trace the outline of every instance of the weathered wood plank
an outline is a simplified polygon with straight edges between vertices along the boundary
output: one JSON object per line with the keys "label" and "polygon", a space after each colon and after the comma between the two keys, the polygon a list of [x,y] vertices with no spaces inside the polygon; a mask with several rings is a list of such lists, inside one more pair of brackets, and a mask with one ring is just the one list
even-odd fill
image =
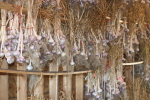
{"label": "weathered wood plank", "polygon": [[[50,100],[58,100],[58,83],[59,79],[58,75],[54,76],[49,76],[49,96]],[[50,67],[49,71],[57,71],[57,66],[55,62],[54,63],[50,63],[49,69]]]}
{"label": "weathered wood plank", "polygon": [[[27,100],[27,76],[23,74],[19,74],[21,75],[17,75],[17,100]],[[25,67],[22,65],[17,64],[17,70],[25,70]]]}
{"label": "weathered wood plank", "polygon": [[[0,100],[8,100],[8,90],[9,92],[8,88],[9,90],[8,79],[8,74],[6,73],[0,73]],[[8,69],[8,65],[6,59],[3,59],[2,61],[1,68],[6,69]]]}
{"label": "weathered wood plank", "polygon": [[[64,75],[63,78],[63,90],[66,92],[64,93],[68,95],[67,96],[68,100],[72,100],[72,75]],[[67,66],[63,66],[63,70],[66,71],[67,71]]]}
{"label": "weathered wood plank", "polygon": [[83,95],[84,89],[84,75],[82,74],[77,74],[76,77],[76,100],[83,100],[83,99],[84,93]]}
{"label": "weathered wood plank", "polygon": [[30,71],[18,70],[14,70],[8,69],[10,70],[6,69],[0,69],[1,74],[2,73],[6,73],[19,74],[24,74],[37,75],[42,75],[40,74],[45,75],[49,75],[53,76],[58,75],[65,75],[76,74],[80,74],[85,73],[92,72],[92,70],[80,70],[72,72],[67,72],[69,71],[64,72],[60,71],[61,72],[52,71],[48,72],[34,71]]}

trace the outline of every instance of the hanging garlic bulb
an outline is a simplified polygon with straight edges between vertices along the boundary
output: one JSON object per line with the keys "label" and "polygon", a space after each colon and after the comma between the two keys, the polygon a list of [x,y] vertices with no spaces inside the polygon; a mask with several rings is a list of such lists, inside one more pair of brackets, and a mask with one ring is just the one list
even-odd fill
{"label": "hanging garlic bulb", "polygon": [[63,45],[65,42],[65,38],[60,38],[60,42],[59,40],[60,45]]}
{"label": "hanging garlic bulb", "polygon": [[35,48],[34,45],[31,45],[30,48],[32,50],[36,49]]}
{"label": "hanging garlic bulb", "polygon": [[75,62],[73,60],[73,56],[70,63],[70,65],[74,66],[72,65],[75,65]]}
{"label": "hanging garlic bulb", "polygon": [[95,96],[98,94],[95,92],[93,92],[92,95]]}
{"label": "hanging garlic bulb", "polygon": [[5,56],[6,58],[13,55],[11,51],[7,51],[6,53],[5,51]]}
{"label": "hanging garlic bulb", "polygon": [[48,30],[49,37],[49,41],[48,39],[49,43],[53,44],[54,42],[54,41],[50,33],[50,30]]}
{"label": "hanging garlic bulb", "polygon": [[67,53],[63,52],[61,54],[62,57],[66,56],[66,54]]}
{"label": "hanging garlic bulb", "polygon": [[17,59],[17,60],[19,63],[23,63],[25,60],[26,59],[22,56],[19,56]]}
{"label": "hanging garlic bulb", "polygon": [[41,40],[42,36],[38,35],[37,34],[37,39],[40,40]]}
{"label": "hanging garlic bulb", "polygon": [[17,50],[13,52],[14,57],[15,56],[19,56],[20,54],[21,53]]}
{"label": "hanging garlic bulb", "polygon": [[98,91],[96,92],[101,93],[102,91],[102,89],[98,89]]}
{"label": "hanging garlic bulb", "polygon": [[15,60],[13,56],[8,56],[7,59],[8,64],[12,64],[14,61]]}
{"label": "hanging garlic bulb", "polygon": [[4,55],[4,52],[0,52],[0,57],[4,57],[5,53]]}
{"label": "hanging garlic bulb", "polygon": [[25,68],[28,70],[33,70],[33,67],[31,63],[31,59],[30,58],[30,62],[29,65]]}
{"label": "hanging garlic bulb", "polygon": [[54,41],[51,37],[49,40],[49,43],[53,44],[54,42]]}

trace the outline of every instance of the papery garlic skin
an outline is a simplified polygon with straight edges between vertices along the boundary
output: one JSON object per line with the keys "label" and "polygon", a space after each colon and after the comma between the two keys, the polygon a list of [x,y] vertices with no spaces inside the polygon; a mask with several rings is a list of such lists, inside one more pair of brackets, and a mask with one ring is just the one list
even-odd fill
{"label": "papery garlic skin", "polygon": [[74,65],[76,64],[72,61],[71,60],[70,65],[74,66],[72,65]]}
{"label": "papery garlic skin", "polygon": [[14,61],[15,60],[13,56],[8,56],[7,58],[7,62],[8,64],[12,64]]}
{"label": "papery garlic skin", "polygon": [[28,70],[33,70],[33,66],[29,65],[25,68]]}
{"label": "papery garlic skin", "polygon": [[4,57],[5,53],[4,55],[4,52],[0,52],[0,57]]}
{"label": "papery garlic skin", "polygon": [[62,52],[61,55],[62,57],[66,56],[66,53]]}

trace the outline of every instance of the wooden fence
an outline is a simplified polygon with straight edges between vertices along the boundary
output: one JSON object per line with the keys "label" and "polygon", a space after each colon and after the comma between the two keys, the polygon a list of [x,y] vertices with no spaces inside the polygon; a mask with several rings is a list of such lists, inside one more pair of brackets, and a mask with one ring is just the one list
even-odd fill
{"label": "wooden fence", "polygon": [[[34,95],[44,94],[43,91],[44,86],[44,82],[42,77],[45,75],[48,75],[49,77],[49,99],[47,100],[59,100],[59,88],[58,90],[59,84],[58,86],[59,80],[59,76],[61,75],[63,79],[63,90],[66,94],[67,92],[67,97],[69,97],[69,100],[72,100],[72,87],[75,87],[75,95],[74,100],[83,100],[84,92],[84,73],[87,73],[92,71],[90,70],[86,70],[70,72],[65,71],[61,72],[54,72],[54,69],[49,69],[50,72],[32,71],[26,71],[24,66],[17,64],[17,70],[14,70],[8,69],[8,65],[6,59],[3,59],[1,66],[0,73],[0,100],[9,100],[9,95],[8,97],[9,89],[9,79],[8,81],[9,74],[7,73],[16,74],[17,74],[17,99],[15,100],[28,100],[27,93],[27,75],[29,74],[34,75],[38,75],[40,79],[39,83],[38,81],[38,86],[36,87],[34,91]],[[72,76],[75,76],[75,86],[72,86]],[[56,67],[52,67],[50,68],[54,68]],[[49,65],[52,66],[54,65]]]}

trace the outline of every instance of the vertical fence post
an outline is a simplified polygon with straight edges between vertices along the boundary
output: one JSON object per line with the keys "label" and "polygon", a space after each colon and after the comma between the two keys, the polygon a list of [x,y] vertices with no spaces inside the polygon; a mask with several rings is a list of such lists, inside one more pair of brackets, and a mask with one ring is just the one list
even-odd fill
{"label": "vertical fence post", "polygon": [[[68,100],[72,100],[72,75],[63,75],[63,89],[65,92],[68,98]],[[64,66],[63,69],[63,71],[67,71],[67,66]]]}
{"label": "vertical fence post", "polygon": [[34,96],[35,96],[39,99],[44,99],[44,77],[42,76],[38,76],[37,83],[36,81],[36,86],[34,92]]}
{"label": "vertical fence post", "polygon": [[[8,92],[9,88],[8,81],[8,74],[4,73],[0,73],[0,100],[8,100]],[[1,69],[8,69],[8,65],[6,60],[5,58],[2,60]]]}
{"label": "vertical fence post", "polygon": [[[18,74],[20,75],[17,75],[17,100],[27,100],[27,76],[22,74]],[[17,64],[17,70],[25,70],[25,67],[22,65]]]}
{"label": "vertical fence post", "polygon": [[84,88],[84,75],[82,74],[76,74],[76,100],[83,100],[83,96]]}
{"label": "vertical fence post", "polygon": [[[58,100],[58,75],[54,76],[49,76],[49,94],[50,92],[49,96],[50,100]],[[53,62],[49,64],[49,71],[57,71],[57,67],[56,62]]]}

